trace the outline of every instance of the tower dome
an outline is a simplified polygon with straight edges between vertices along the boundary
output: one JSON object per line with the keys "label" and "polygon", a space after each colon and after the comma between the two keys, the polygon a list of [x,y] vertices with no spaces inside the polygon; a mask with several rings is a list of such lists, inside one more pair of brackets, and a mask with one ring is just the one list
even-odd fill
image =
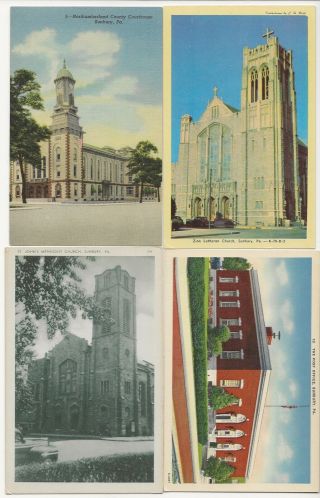
{"label": "tower dome", "polygon": [[68,78],[72,80],[73,81],[75,81],[71,72],[67,69],[66,65],[66,61],[64,59],[63,66],[60,70],[59,70],[57,75],[56,80],[63,78]]}

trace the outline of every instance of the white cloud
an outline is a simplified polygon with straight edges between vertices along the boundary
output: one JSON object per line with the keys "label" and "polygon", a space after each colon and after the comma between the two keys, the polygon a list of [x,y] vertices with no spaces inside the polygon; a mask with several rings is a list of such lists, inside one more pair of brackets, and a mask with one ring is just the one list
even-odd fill
{"label": "white cloud", "polygon": [[291,424],[292,416],[290,411],[286,409],[282,409],[282,410],[279,415],[279,419],[283,424],[288,425],[290,422]]}
{"label": "white cloud", "polygon": [[279,438],[277,448],[277,454],[278,458],[281,462],[285,461],[290,460],[294,457],[294,452],[282,435],[280,435]]}
{"label": "white cloud", "polygon": [[84,32],[79,32],[69,44],[68,48],[69,48],[72,58],[77,57],[81,62],[87,66],[95,66],[109,67],[115,63],[115,54],[118,53],[121,47],[121,41],[117,34],[101,31],[88,31]]}
{"label": "white cloud", "polygon": [[49,59],[53,54],[56,55],[56,30],[49,28],[44,28],[38,31],[34,31],[27,35],[23,42],[13,47],[13,53],[20,55],[32,55],[30,56],[39,55],[44,56]]}
{"label": "white cloud", "polygon": [[298,385],[292,380],[290,380],[288,387],[291,394],[293,398],[296,398],[299,390]]}
{"label": "white cloud", "polygon": [[281,319],[282,321],[283,330],[286,332],[290,335],[293,333],[294,329],[294,320],[293,322],[294,310],[292,304],[287,298],[281,305],[279,310]]}
{"label": "white cloud", "polygon": [[275,272],[278,279],[280,285],[283,286],[287,285],[289,282],[289,275],[287,270],[286,265],[284,261],[281,261],[275,268]]}
{"label": "white cloud", "polygon": [[274,477],[274,481],[278,483],[289,483],[290,481],[290,474],[288,473],[275,473]]}

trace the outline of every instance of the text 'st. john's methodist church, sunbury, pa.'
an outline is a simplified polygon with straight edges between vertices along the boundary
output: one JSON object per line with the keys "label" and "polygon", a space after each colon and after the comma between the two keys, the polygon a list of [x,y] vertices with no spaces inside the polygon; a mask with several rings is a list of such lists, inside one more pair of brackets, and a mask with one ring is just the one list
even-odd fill
{"label": "text 'st. john's methodist church, sunbury, pa.'", "polygon": [[18,420],[19,424],[34,432],[44,432],[98,434],[113,436],[153,435],[154,403],[154,366],[147,361],[137,362],[137,352],[135,279],[119,266],[95,276],[95,297],[99,305],[109,310],[110,321],[103,323],[93,322],[92,346],[85,339],[69,333],[41,359],[33,361],[29,369],[28,378],[34,397],[32,411],[23,419]]}
{"label": "text 'st. john's methodist church, sunbury, pa.'", "polygon": [[184,220],[200,216],[205,216],[213,220],[218,212],[225,218],[230,218],[242,225],[265,226],[287,226],[296,222],[307,221],[307,147],[297,136],[296,111],[296,98],[292,52],[282,47],[272,31],[267,30],[265,43],[252,48],[243,48],[243,59],[241,101],[241,109],[238,110],[222,101],[214,87],[214,95],[199,120],[195,123],[189,113],[181,117],[179,153],[178,161],[173,166],[172,195],[176,202],[177,212]]}

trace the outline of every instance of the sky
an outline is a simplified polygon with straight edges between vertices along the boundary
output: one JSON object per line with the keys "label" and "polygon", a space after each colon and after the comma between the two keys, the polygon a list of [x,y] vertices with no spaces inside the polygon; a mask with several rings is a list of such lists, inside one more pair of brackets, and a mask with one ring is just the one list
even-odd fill
{"label": "sky", "polygon": [[[42,124],[50,125],[52,112],[55,101],[55,91],[54,80],[65,59],[67,66],[76,81],[75,92],[75,103],[79,110],[80,122],[85,132],[84,142],[101,147],[106,145],[116,148],[128,146],[135,147],[140,140],[151,140],[161,152],[162,145],[162,13],[160,8],[105,8],[93,6],[89,8],[75,7],[20,7],[12,8],[11,23],[11,73],[20,68],[25,68],[35,72],[41,85],[41,94],[44,100],[45,111],[37,111],[34,116]],[[100,19],[72,17],[76,16],[109,16]],[[133,19],[128,16],[151,16],[151,19]],[[127,16],[123,20],[112,16]],[[97,19],[106,23],[96,23]],[[110,21],[114,24],[105,24]]]}
{"label": "sky", "polygon": [[172,161],[176,163],[178,151],[180,123],[181,115],[190,114],[196,122],[213,96],[213,87],[218,86],[218,98],[240,110],[241,79],[242,73],[242,52],[244,47],[254,48],[259,44],[266,44],[262,37],[268,26],[274,31],[281,45],[287,49],[292,49],[297,99],[297,117],[298,135],[306,143],[308,137],[307,118],[307,18],[303,16],[274,16],[267,18],[263,16],[220,16],[190,15],[190,16],[172,16]]}
{"label": "sky", "polygon": [[[266,405],[279,405],[283,404],[310,405],[310,372],[311,336],[311,258],[249,258],[249,260],[258,273],[262,301],[266,326],[272,326],[274,332],[281,332],[281,340],[274,339],[269,349],[271,360],[272,370]],[[310,408],[289,409],[265,407],[257,454],[252,474],[251,482],[262,482],[281,483],[285,482],[302,483],[310,482],[310,457]]]}
{"label": "sky", "polygon": [[[155,364],[155,331],[154,316],[155,274],[154,258],[141,256],[123,257],[108,256],[110,257],[98,256],[92,262],[82,258],[87,267],[84,271],[79,270],[78,273],[82,280],[79,286],[83,287],[89,294],[94,294],[95,280],[94,276],[102,273],[107,269],[111,269],[118,265],[123,269],[127,270],[130,275],[136,279],[135,284],[136,300],[137,322],[137,354],[138,360],[145,360]],[[43,357],[45,353],[53,348],[62,338],[61,334],[57,333],[54,339],[49,341],[46,337],[46,328],[45,323],[39,323],[39,330],[35,350],[35,356],[39,358]],[[79,312],[77,318],[71,321],[68,331],[80,337],[85,338],[91,345],[92,331],[92,321],[87,319],[83,320]]]}

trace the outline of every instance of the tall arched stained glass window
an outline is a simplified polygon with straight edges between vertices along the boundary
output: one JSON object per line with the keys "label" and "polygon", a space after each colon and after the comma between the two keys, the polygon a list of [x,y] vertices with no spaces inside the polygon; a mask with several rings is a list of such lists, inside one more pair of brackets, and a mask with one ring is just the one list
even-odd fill
{"label": "tall arched stained glass window", "polygon": [[60,394],[72,394],[76,392],[77,380],[77,363],[69,358],[59,365],[59,390]]}
{"label": "tall arched stained glass window", "polygon": [[219,164],[220,160],[221,138],[221,125],[215,124],[209,128],[209,171],[211,171],[211,178],[213,181],[219,179],[220,175],[220,169]]}
{"label": "tall arched stained glass window", "polygon": [[266,66],[265,65],[262,69],[262,100],[267,100],[269,97],[269,68]]}
{"label": "tall arched stained glass window", "polygon": [[207,160],[207,134],[206,130],[200,134],[198,138],[198,153],[200,169],[200,177],[201,181],[205,181],[206,180]]}
{"label": "tall arched stained glass window", "polygon": [[258,73],[256,69],[252,69],[252,70],[250,74],[250,78],[251,98],[251,103],[257,102],[258,98]]}
{"label": "tall arched stained glass window", "polygon": [[232,147],[231,138],[231,132],[229,128],[225,127],[223,127],[222,142],[222,156],[221,179],[224,180],[230,180],[230,175],[231,175],[230,171],[231,163],[231,145]]}

